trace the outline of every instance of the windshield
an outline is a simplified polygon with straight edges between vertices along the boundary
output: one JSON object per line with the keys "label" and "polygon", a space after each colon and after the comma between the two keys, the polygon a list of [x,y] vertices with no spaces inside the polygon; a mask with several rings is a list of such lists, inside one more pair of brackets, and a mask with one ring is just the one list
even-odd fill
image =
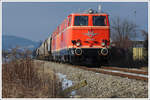
{"label": "windshield", "polygon": [[93,16],[93,26],[106,26],[106,16]]}
{"label": "windshield", "polygon": [[88,16],[75,16],[74,25],[77,26],[88,26]]}

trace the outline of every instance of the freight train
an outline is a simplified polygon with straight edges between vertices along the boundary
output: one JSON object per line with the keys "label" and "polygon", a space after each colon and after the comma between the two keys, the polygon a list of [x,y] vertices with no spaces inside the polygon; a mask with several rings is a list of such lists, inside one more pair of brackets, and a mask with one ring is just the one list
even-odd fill
{"label": "freight train", "polygon": [[99,13],[94,10],[90,9],[85,13],[73,13],[68,16],[63,21],[54,31],[42,44],[36,51],[36,57],[39,59],[51,60],[53,61],[64,62],[73,63],[71,64],[79,63],[97,65],[106,63],[108,61],[110,50],[110,34],[109,15],[105,13]]}

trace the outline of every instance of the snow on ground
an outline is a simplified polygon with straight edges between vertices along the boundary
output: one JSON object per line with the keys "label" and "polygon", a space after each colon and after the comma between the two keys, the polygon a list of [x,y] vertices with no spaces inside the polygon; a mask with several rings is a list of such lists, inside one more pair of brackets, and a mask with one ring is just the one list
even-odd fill
{"label": "snow on ground", "polygon": [[[67,79],[66,77],[67,76],[61,73],[56,73],[56,76],[57,74],[62,83],[62,86],[63,90],[67,89],[67,88],[72,86],[73,84],[73,82],[72,81]],[[75,90],[71,92],[72,97],[73,96],[77,93],[76,92]]]}

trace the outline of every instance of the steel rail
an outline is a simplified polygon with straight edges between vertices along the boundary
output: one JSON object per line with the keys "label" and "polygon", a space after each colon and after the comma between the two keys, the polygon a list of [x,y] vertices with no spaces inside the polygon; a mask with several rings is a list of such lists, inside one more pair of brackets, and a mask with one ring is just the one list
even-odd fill
{"label": "steel rail", "polygon": [[144,71],[135,70],[122,68],[112,67],[102,67],[102,69],[108,69],[121,71],[133,73],[140,74],[148,75],[148,72]]}
{"label": "steel rail", "polygon": [[135,79],[139,80],[148,81],[148,78],[147,77],[137,76],[123,73],[113,72],[107,71],[100,68],[98,69],[93,68],[89,68],[82,66],[74,66],[74,67],[86,70],[95,72],[105,74],[111,75],[115,76],[126,77],[130,79]]}

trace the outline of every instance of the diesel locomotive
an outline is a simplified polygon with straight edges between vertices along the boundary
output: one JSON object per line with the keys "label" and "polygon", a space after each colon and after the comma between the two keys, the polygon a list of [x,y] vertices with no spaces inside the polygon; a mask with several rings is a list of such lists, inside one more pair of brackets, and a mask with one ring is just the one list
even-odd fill
{"label": "diesel locomotive", "polygon": [[105,13],[99,13],[89,8],[88,12],[84,13],[73,13],[68,16],[67,17],[54,31],[42,44],[38,49],[37,48],[36,54],[38,58],[56,61],[63,62],[68,62],[74,64],[74,63],[93,64],[103,64],[107,62],[109,56],[110,50],[109,52],[110,46],[110,34],[109,15]]}

